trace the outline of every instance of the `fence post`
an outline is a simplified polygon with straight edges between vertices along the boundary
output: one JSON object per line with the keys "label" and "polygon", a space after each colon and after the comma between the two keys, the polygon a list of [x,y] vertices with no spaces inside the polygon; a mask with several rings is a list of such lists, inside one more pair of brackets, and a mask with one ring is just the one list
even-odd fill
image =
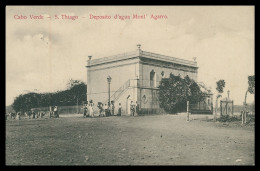
{"label": "fence post", "polygon": [[187,101],[187,121],[189,121],[189,101]]}
{"label": "fence post", "polygon": [[220,99],[220,114],[222,117],[222,101]]}
{"label": "fence post", "polygon": [[242,113],[242,126],[244,123],[244,111],[240,112]]}
{"label": "fence post", "polygon": [[234,103],[232,99],[232,117],[234,114]]}
{"label": "fence post", "polygon": [[244,116],[245,114],[245,119],[244,123],[246,123],[247,111],[245,111]]}

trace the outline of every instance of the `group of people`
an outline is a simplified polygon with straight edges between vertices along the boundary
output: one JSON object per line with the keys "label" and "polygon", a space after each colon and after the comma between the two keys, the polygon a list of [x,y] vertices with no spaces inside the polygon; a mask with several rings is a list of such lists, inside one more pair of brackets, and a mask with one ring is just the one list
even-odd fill
{"label": "group of people", "polygon": [[58,107],[59,106],[50,106],[50,119],[52,117],[59,118]]}
{"label": "group of people", "polygon": [[[37,112],[33,110],[29,110],[28,112],[24,112],[23,115],[25,118],[32,119],[42,118],[42,117],[47,113],[43,111],[39,111]],[[7,116],[6,117],[6,121],[8,116],[9,116],[9,118],[14,120],[15,119],[20,120],[22,115],[22,112],[16,112],[18,113],[13,112],[9,112]]]}
{"label": "group of people", "polygon": [[[116,108],[115,105],[115,104],[112,100],[111,104],[104,104],[100,102],[99,101],[97,105],[99,117],[117,116],[121,116],[122,114],[122,107],[120,102]],[[83,104],[83,117],[94,117],[94,104],[93,102],[89,102],[91,103]],[[130,108],[131,116],[134,116],[139,114],[139,103],[138,105],[137,101],[135,105],[133,101],[131,101]]]}
{"label": "group of people", "polygon": [[30,119],[32,119],[43,118],[41,117],[45,116],[46,113],[43,111],[39,111],[37,112],[33,110],[32,110],[28,112],[25,112],[25,116],[29,118]]}
{"label": "group of people", "polygon": [[[26,118],[31,119],[43,118],[46,114],[46,111],[39,111],[32,109],[31,110],[21,113],[23,112],[10,112],[7,114],[6,115],[6,120],[7,120],[9,116],[9,118],[15,120],[13,119],[20,120],[22,115]],[[50,106],[50,109],[49,114],[50,112],[50,117],[53,117],[58,118],[59,116],[58,110],[58,106]]]}
{"label": "group of people", "polygon": [[[104,104],[100,102],[99,102],[97,106],[98,107],[99,117],[116,116],[121,116],[122,110],[121,103],[118,104],[118,109],[116,113],[116,108],[114,103],[112,101],[111,106],[108,102],[108,104]],[[91,103],[85,104],[83,104],[83,117],[94,117],[94,109],[93,111],[94,104],[92,101]]]}
{"label": "group of people", "polygon": [[130,108],[131,116],[134,116],[139,114],[139,105],[136,101],[136,104],[133,103],[133,101],[131,101]]}
{"label": "group of people", "polygon": [[8,117],[11,119],[16,119],[20,120],[21,114],[21,112],[16,112],[18,113],[13,112],[9,112],[7,116],[6,114],[6,121]]}
{"label": "group of people", "polygon": [[94,110],[93,109],[94,103],[90,103],[88,104],[83,104],[83,117],[94,117]]}

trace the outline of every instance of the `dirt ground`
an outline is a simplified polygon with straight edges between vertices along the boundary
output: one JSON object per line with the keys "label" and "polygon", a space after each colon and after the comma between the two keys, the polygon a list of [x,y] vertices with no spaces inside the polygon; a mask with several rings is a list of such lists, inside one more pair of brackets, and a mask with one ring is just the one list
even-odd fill
{"label": "dirt ground", "polygon": [[211,122],[206,120],[204,116],[191,116],[190,121],[186,122],[186,115],[165,115],[143,116],[129,117],[125,116],[119,117],[118,116],[89,118],[84,118],[80,115],[62,116],[59,118],[25,119],[19,120],[6,120],[6,165],[255,165],[255,130],[254,125],[248,125],[244,126]]}

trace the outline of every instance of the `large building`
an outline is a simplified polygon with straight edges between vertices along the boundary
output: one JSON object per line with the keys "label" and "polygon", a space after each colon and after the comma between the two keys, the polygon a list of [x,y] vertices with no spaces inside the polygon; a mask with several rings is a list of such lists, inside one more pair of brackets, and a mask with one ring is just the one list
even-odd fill
{"label": "large building", "polygon": [[[160,110],[158,99],[158,88],[161,78],[168,77],[170,73],[184,77],[187,75],[192,79],[197,80],[198,67],[196,61],[191,61],[168,56],[162,55],[141,50],[140,45],[139,45],[137,50],[132,52],[120,54],[112,56],[97,59],[93,59],[89,56],[87,67],[87,97],[88,101],[93,100],[94,104],[97,104],[98,102],[107,103],[110,95],[110,101],[115,101],[116,108],[120,102],[121,103],[123,115],[130,115],[130,102],[138,103],[142,113],[158,113]],[[111,77],[111,81],[109,85],[107,77]]]}

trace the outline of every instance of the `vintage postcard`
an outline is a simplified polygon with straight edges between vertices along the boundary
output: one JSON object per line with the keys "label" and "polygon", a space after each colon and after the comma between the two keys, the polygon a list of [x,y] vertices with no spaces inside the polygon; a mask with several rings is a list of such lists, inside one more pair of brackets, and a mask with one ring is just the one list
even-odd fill
{"label": "vintage postcard", "polygon": [[255,165],[255,54],[255,6],[249,6],[6,6],[6,154],[5,165],[166,165]]}

